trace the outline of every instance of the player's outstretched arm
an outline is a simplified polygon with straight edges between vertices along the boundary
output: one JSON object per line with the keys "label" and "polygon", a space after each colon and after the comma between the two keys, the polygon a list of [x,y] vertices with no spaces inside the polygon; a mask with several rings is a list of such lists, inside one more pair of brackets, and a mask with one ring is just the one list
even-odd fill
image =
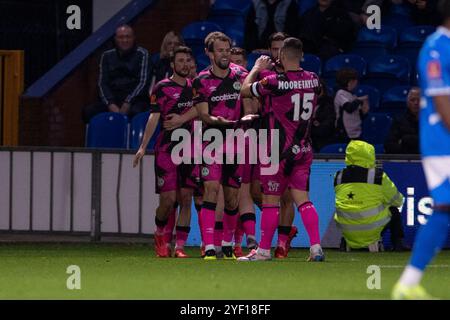
{"label": "player's outstretched arm", "polygon": [[209,125],[216,126],[232,126],[238,122],[234,121],[228,120],[222,117],[219,117],[213,116],[209,114],[208,105],[206,102],[202,102],[195,105],[195,106],[198,112],[199,118],[205,123]]}
{"label": "player's outstretched arm", "polygon": [[257,99],[243,98],[242,97],[242,102],[244,113],[244,115],[255,114],[257,113],[259,108],[259,104]]}
{"label": "player's outstretched arm", "polygon": [[444,95],[442,96],[437,96],[433,97],[433,100],[436,107],[436,109],[442,120],[444,124],[450,132],[450,95]]}
{"label": "player's outstretched arm", "polygon": [[151,113],[147,122],[142,142],[136,154],[135,155],[133,162],[133,167],[136,167],[139,163],[142,158],[145,154],[145,151],[150,140],[155,130],[158,123],[160,117],[160,113]]}

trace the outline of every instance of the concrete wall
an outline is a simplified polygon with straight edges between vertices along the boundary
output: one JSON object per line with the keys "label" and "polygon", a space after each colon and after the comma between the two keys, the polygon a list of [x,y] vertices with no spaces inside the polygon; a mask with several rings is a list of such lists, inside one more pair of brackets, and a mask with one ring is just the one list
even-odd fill
{"label": "concrete wall", "polygon": [[93,0],[93,32],[94,32],[113,16],[126,5],[132,0]]}

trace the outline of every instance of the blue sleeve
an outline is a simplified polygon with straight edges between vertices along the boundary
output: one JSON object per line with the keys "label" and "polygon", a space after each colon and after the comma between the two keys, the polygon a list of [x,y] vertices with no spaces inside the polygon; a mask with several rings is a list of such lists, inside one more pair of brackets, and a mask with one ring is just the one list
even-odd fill
{"label": "blue sleeve", "polygon": [[430,97],[435,96],[450,95],[450,51],[443,41],[434,41],[433,45],[426,46],[420,56],[419,68],[422,85],[425,96]]}

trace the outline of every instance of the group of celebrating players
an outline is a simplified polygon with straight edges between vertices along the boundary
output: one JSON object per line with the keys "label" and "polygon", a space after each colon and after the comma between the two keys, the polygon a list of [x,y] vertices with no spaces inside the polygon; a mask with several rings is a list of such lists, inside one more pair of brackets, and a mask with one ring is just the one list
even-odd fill
{"label": "group of celebrating players", "polygon": [[[236,259],[240,261],[262,261],[271,259],[271,242],[278,228],[278,239],[275,258],[287,258],[291,241],[298,231],[293,224],[295,202],[310,240],[310,250],[309,261],[324,261],[324,256],[320,243],[318,215],[308,195],[310,171],[313,157],[310,136],[311,124],[321,88],[318,76],[300,67],[300,61],[303,55],[301,40],[277,32],[269,38],[270,56],[259,57],[250,73],[243,67],[231,62],[231,39],[221,32],[212,32],[205,39],[205,51],[212,64],[191,81],[189,77],[192,55],[191,49],[183,46],[175,48],[171,56],[172,76],[157,83],[151,93],[151,110],[141,145],[135,156],[133,166],[138,165],[159,122],[162,126],[155,147],[155,167],[156,191],[161,196],[155,218],[156,230],[154,236],[157,257],[172,257],[171,245],[174,226],[176,230],[175,258],[187,258],[184,248],[189,233],[192,199],[194,198],[202,240],[202,256],[205,260],[226,259]],[[204,129],[215,129],[225,137],[227,129],[244,129],[267,130],[270,143],[258,146],[266,148],[267,154],[279,152],[276,170],[267,174],[270,165],[261,160],[252,165],[247,156],[244,164],[212,161],[203,157],[212,141],[203,141],[201,153],[192,146],[193,158],[202,158],[199,165],[198,161],[176,164],[171,157],[172,151],[178,142],[171,136],[177,127],[188,130],[194,135],[194,120],[201,121]],[[232,149],[225,142],[219,150],[215,149],[210,153],[211,158],[228,157],[236,160],[238,153],[247,155],[252,143],[247,140],[244,145],[236,143]],[[261,210],[261,238],[258,244],[255,235],[256,222],[255,203]],[[245,233],[249,254],[244,255],[241,245]],[[274,147],[276,141],[279,148]]]}

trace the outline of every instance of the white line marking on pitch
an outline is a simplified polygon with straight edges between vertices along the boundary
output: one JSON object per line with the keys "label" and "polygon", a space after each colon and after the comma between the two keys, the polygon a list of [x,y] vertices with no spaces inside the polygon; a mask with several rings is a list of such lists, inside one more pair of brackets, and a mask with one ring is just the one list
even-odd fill
{"label": "white line marking on pitch", "polygon": [[[378,267],[383,268],[403,268],[406,266],[404,265],[381,265]],[[428,265],[427,268],[449,268],[450,266],[450,265]]]}

